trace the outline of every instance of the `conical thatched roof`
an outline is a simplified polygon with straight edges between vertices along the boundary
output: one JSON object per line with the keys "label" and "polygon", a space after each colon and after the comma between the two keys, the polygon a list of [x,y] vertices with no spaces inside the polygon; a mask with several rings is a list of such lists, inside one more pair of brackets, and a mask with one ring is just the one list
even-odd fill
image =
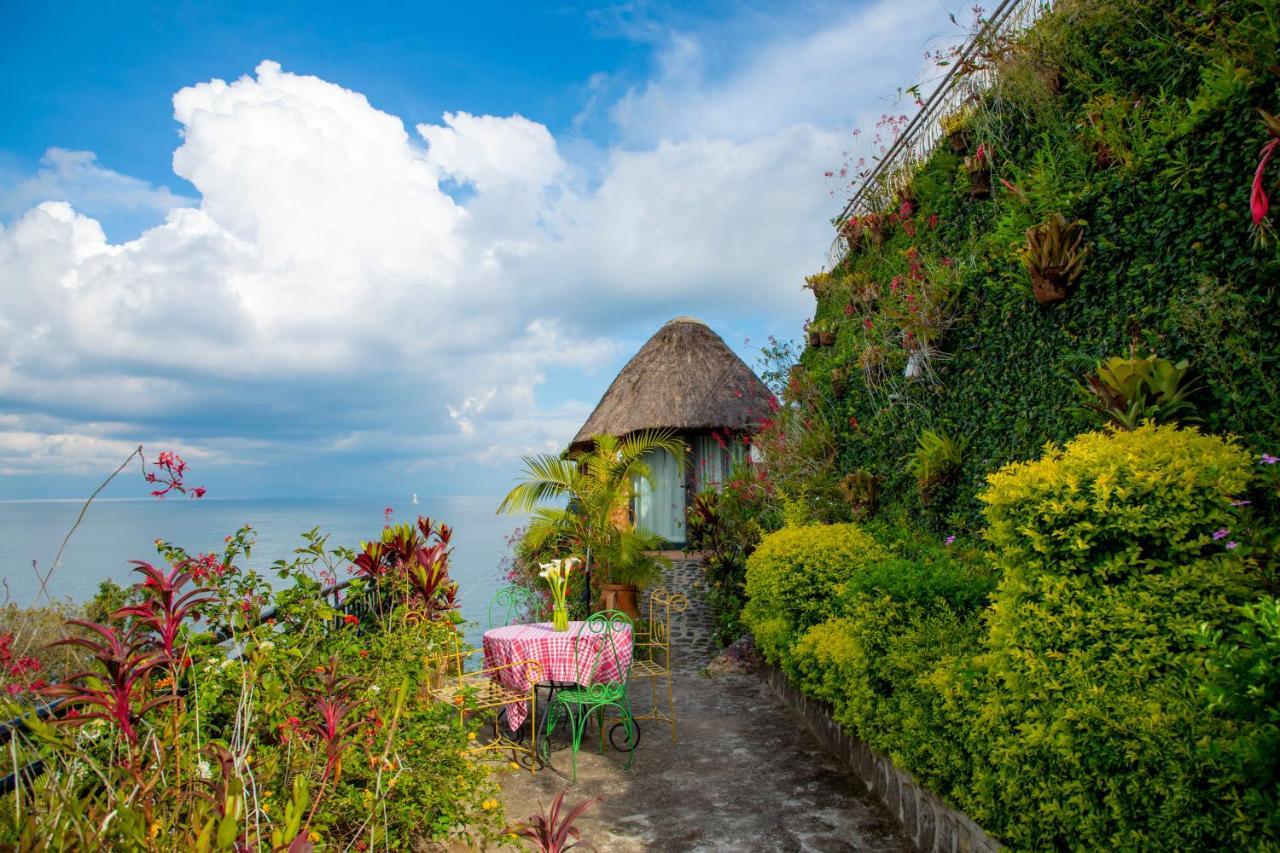
{"label": "conical thatched roof", "polygon": [[571,443],[571,448],[589,447],[592,436],[603,434],[622,436],[647,428],[667,428],[679,430],[750,429],[767,417],[770,392],[752,370],[705,324],[690,317],[678,317],[665,324],[622,369]]}

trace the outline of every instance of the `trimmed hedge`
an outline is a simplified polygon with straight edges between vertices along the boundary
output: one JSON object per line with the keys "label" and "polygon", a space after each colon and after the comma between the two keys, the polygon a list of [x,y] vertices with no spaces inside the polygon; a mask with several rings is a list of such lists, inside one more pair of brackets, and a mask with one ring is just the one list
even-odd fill
{"label": "trimmed hedge", "polygon": [[804,631],[834,615],[836,598],[845,584],[872,561],[887,555],[877,542],[853,524],[786,527],[765,537],[747,562],[746,575],[747,604],[743,612],[743,620],[751,629],[764,658],[794,677],[797,673],[790,665],[790,648]]}
{"label": "trimmed hedge", "polygon": [[990,526],[986,535],[1003,576],[987,617],[986,651],[978,661],[985,677],[974,707],[980,723],[971,749],[987,760],[977,763],[970,802],[976,817],[1013,845],[1037,850],[1064,844],[1091,849],[1202,849],[1223,841],[1230,812],[1222,770],[1201,744],[1223,729],[1197,692],[1197,675],[1203,656],[1194,641],[1200,625],[1228,626],[1255,588],[1217,530],[1230,529],[1237,514],[1231,503],[1251,482],[1250,457],[1233,443],[1192,430],[1147,426],[1131,432],[1085,434],[1034,462],[1013,465],[992,476],[983,497]]}
{"label": "trimmed hedge", "polygon": [[1235,501],[1252,483],[1249,455],[1234,442],[1188,429],[1147,425],[1133,432],[1087,433],[1031,462],[1011,465],[994,475],[984,494],[991,551],[978,566],[950,549],[916,541],[907,559],[851,524],[786,529],[766,537],[748,565],[748,619],[768,660],[786,671],[807,694],[833,704],[836,719],[1015,849],[1160,850],[1275,848],[1278,821],[1265,811],[1275,789],[1256,790],[1267,763],[1257,757],[1258,744],[1274,744],[1274,712],[1221,696],[1240,696],[1217,663],[1219,693],[1205,693],[1205,636],[1221,639],[1239,619],[1240,606],[1258,596],[1258,583],[1224,533],[1241,523]]}

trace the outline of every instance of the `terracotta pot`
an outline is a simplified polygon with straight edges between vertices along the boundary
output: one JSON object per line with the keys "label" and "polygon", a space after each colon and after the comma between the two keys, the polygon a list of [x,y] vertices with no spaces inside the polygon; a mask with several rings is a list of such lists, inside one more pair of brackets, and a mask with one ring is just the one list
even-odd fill
{"label": "terracotta pot", "polygon": [[1047,276],[1043,276],[1033,273],[1030,276],[1032,283],[1033,292],[1037,302],[1042,305],[1052,304],[1066,300],[1068,293],[1067,287],[1059,277],[1051,273]]}
{"label": "terracotta pot", "polygon": [[833,378],[831,381],[832,393],[834,397],[838,399],[843,398],[844,394],[844,378]]}
{"label": "terracotta pot", "polygon": [[956,130],[947,134],[947,140],[952,149],[955,153],[965,153],[969,148],[970,144],[968,135],[965,130]]}
{"label": "terracotta pot", "polygon": [[808,343],[810,347],[818,347],[822,345],[821,340],[821,334],[818,332],[811,332],[808,333]]}
{"label": "terracotta pot", "polygon": [[834,345],[835,339],[835,332],[822,332],[820,335],[820,345],[825,347]]}
{"label": "terracotta pot", "polygon": [[638,591],[636,587],[631,585],[604,583],[601,587],[601,609],[621,611],[634,621],[638,621],[640,617],[637,600],[638,596]]}
{"label": "terracotta pot", "polygon": [[985,169],[981,169],[975,171],[969,172],[970,186],[969,194],[971,199],[975,200],[988,198],[991,193],[991,183],[989,170]]}

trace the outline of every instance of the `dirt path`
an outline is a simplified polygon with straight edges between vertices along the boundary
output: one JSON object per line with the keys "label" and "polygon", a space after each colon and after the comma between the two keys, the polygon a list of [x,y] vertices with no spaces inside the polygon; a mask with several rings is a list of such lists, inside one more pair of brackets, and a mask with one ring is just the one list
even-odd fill
{"label": "dirt path", "polygon": [[[633,851],[906,851],[911,849],[891,816],[829,758],[774,695],[755,675],[731,674],[712,677],[702,673],[712,653],[706,613],[695,587],[701,570],[695,561],[680,561],[667,578],[669,587],[686,593],[694,603],[673,627],[677,654],[675,686],[679,722],[678,743],[673,744],[668,726],[645,720],[633,768],[624,768],[626,754],[607,748],[603,755],[589,735],[578,758],[578,776],[565,802],[571,805],[591,796],[603,796],[578,823],[584,838],[606,853]],[[502,781],[504,805],[512,821],[535,813],[569,783],[570,754],[566,748],[552,754],[552,767],[532,775],[525,772],[505,774]],[[650,690],[646,682],[634,682],[630,691],[638,714],[649,708]]]}

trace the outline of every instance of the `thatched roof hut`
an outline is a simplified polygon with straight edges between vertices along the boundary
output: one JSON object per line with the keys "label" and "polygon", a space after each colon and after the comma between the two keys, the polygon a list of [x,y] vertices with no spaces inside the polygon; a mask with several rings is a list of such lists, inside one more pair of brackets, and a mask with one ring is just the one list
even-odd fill
{"label": "thatched roof hut", "polygon": [[685,510],[689,496],[701,489],[719,487],[734,465],[746,460],[745,435],[754,430],[769,414],[770,391],[753,372],[707,325],[690,317],[678,317],[663,325],[622,369],[571,443],[570,449],[588,449],[594,436],[604,434],[622,437],[644,429],[672,429],[685,439],[690,449],[683,474],[674,460],[664,453],[649,460],[653,479],[636,483],[631,509],[636,521],[674,544],[685,542]]}
{"label": "thatched roof hut", "polygon": [[767,417],[770,392],[750,368],[706,324],[685,315],[669,321],[648,340],[620,372],[571,443],[571,449],[587,448],[595,434],[622,436],[647,428],[668,428],[683,432],[723,431],[733,433],[749,431]]}

